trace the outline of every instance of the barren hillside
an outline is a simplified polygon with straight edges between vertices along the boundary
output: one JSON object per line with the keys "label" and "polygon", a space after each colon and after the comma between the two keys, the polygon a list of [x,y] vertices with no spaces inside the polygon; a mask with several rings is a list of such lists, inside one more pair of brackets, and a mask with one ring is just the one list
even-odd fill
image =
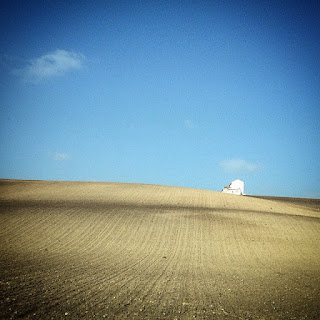
{"label": "barren hillside", "polygon": [[56,182],[0,180],[0,276],[0,318],[7,319],[104,319],[188,319],[192,318],[209,319],[320,319],[320,249],[320,207],[317,201],[305,203],[296,199],[266,199],[237,196],[210,191],[162,186],[135,184],[80,182]]}

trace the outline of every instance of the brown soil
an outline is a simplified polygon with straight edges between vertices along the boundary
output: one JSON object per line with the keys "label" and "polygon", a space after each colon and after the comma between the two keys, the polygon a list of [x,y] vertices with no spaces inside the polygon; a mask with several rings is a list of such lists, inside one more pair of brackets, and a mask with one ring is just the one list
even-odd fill
{"label": "brown soil", "polygon": [[320,319],[320,212],[317,204],[311,205],[295,199],[265,199],[224,194],[210,191],[162,186],[112,183],[28,181],[0,180],[0,319],[192,319]]}

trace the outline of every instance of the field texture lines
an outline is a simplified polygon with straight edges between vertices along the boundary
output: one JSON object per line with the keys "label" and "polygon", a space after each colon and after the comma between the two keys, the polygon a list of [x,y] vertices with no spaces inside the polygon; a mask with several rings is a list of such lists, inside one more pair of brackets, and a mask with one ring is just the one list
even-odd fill
{"label": "field texture lines", "polygon": [[193,319],[320,319],[320,200],[243,197],[202,190],[151,185],[110,183],[27,181],[0,180],[0,276],[0,319]]}

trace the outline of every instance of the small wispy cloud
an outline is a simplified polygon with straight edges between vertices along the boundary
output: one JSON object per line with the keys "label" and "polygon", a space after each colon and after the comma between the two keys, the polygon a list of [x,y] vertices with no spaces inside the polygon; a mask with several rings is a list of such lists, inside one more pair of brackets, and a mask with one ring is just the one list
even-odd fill
{"label": "small wispy cloud", "polygon": [[70,51],[62,50],[56,50],[56,51],[46,54],[35,59],[30,60],[26,66],[20,69],[14,70],[14,73],[21,76],[27,82],[38,82],[44,79],[48,78],[62,75],[72,70],[76,70],[82,68],[85,58],[83,54]]}
{"label": "small wispy cloud", "polygon": [[261,167],[261,165],[257,163],[254,163],[246,161],[242,159],[232,159],[230,160],[224,160],[219,163],[220,167],[227,173],[250,173],[258,171]]}
{"label": "small wispy cloud", "polygon": [[190,120],[184,120],[184,124],[186,128],[190,129],[194,129],[195,128],[195,124]]}
{"label": "small wispy cloud", "polygon": [[0,54],[0,67],[7,70],[12,70],[12,66],[18,62],[19,62],[19,59],[11,55],[7,54]]}
{"label": "small wispy cloud", "polygon": [[71,156],[70,155],[65,153],[60,153],[56,152],[51,155],[51,156],[53,160],[58,161],[65,161],[71,159]]}

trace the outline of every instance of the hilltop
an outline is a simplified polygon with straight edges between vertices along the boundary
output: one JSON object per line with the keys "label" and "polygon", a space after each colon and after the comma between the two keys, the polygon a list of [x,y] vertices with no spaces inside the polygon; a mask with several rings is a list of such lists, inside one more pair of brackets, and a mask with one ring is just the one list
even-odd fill
{"label": "hilltop", "polygon": [[116,183],[0,180],[0,240],[2,244],[0,250],[1,294],[0,317],[8,319],[26,318],[43,319],[58,319],[66,317],[72,319],[110,318],[117,319],[189,319],[195,317],[206,319],[319,319],[320,283],[319,264],[320,216],[318,200],[249,197],[232,195],[205,190],[152,185]]}

